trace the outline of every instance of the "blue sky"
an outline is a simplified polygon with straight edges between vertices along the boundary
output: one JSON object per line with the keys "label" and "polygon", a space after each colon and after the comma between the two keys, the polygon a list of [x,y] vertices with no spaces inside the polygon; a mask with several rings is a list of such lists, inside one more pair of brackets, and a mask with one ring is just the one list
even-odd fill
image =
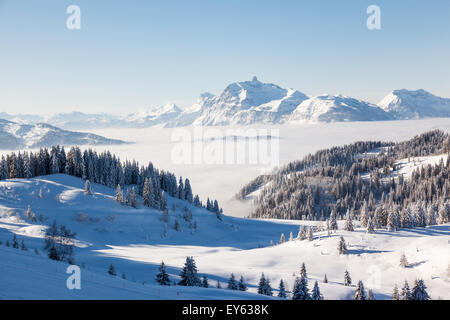
{"label": "blue sky", "polygon": [[[435,94],[450,97],[450,4],[449,0],[419,1],[381,1],[350,0],[342,1],[190,0],[171,1],[103,0],[44,0],[40,1],[0,0],[0,111],[15,113],[36,113],[47,114],[77,110],[88,112],[109,112],[122,114],[167,103],[176,103],[183,107],[191,105],[202,92],[220,93],[230,82],[249,80],[254,74],[262,81],[294,88],[310,95],[325,93],[340,93],[377,102],[391,90],[401,88],[414,89],[423,88]],[[81,30],[67,30],[66,25],[66,7],[76,3],[81,9]],[[381,30],[367,30],[366,25],[366,9],[371,3],[381,7]]]}

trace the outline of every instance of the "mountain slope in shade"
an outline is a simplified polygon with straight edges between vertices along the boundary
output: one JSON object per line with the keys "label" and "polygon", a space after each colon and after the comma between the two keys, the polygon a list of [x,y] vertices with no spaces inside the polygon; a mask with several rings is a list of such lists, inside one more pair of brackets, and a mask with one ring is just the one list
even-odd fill
{"label": "mountain slope in shade", "polygon": [[42,123],[31,125],[20,124],[5,120],[0,120],[0,149],[15,150],[17,149],[47,147],[54,145],[104,145],[123,144],[127,142],[119,140],[110,139],[97,135],[88,133],[74,132],[60,129],[50,125]]}
{"label": "mountain slope in shade", "polygon": [[450,99],[436,96],[422,89],[412,91],[404,89],[400,90],[395,90],[389,94],[378,103],[379,107],[388,112],[396,119],[415,119],[435,117],[450,117]]}
{"label": "mountain slope in shade", "polygon": [[320,95],[303,101],[293,112],[287,120],[288,123],[303,122],[338,122],[361,121],[375,121],[392,120],[392,116],[377,106],[361,100],[341,95]]}

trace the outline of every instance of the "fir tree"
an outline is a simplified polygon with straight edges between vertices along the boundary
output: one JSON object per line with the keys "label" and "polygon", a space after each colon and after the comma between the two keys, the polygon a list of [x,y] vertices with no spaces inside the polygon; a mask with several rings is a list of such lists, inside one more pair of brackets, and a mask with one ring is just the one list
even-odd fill
{"label": "fir tree", "polygon": [[156,281],[159,285],[168,286],[169,286],[171,282],[167,273],[166,268],[164,262],[161,262],[161,263],[158,269],[159,271],[159,272],[156,277]]}
{"label": "fir tree", "polygon": [[323,297],[320,292],[319,286],[317,281],[315,281],[311,296],[311,299],[314,300],[323,300]]}
{"label": "fir tree", "polygon": [[393,290],[392,299],[393,300],[400,300],[398,288],[396,284],[395,285]]}
{"label": "fir tree", "polygon": [[297,277],[294,284],[294,287],[292,299],[295,300],[309,300],[311,299],[307,285],[307,278],[304,276],[300,277]]}
{"label": "fir tree", "polygon": [[300,270],[300,277],[304,277],[307,278],[307,274],[306,267],[304,263],[302,263]]}
{"label": "fir tree", "polygon": [[325,274],[324,276],[323,283],[328,283],[327,275]]}
{"label": "fir tree", "polygon": [[410,300],[412,299],[409,285],[407,281],[405,280],[404,286],[402,287],[401,296],[400,295],[401,300]]}
{"label": "fir tree", "polygon": [[235,279],[235,277],[233,273],[232,273],[228,281],[228,289],[233,290],[238,290],[238,285]]}
{"label": "fir tree", "polygon": [[220,281],[217,281],[216,288],[221,289],[222,288],[221,285]]}
{"label": "fir tree", "polygon": [[197,273],[197,268],[194,260],[193,257],[187,257],[186,260],[185,264],[180,275],[181,279],[179,283],[179,285],[186,286],[199,286],[201,281],[200,280]]}
{"label": "fir tree", "polygon": [[208,280],[206,276],[203,276],[202,281],[202,287],[207,288],[209,287]]}
{"label": "fir tree", "polygon": [[287,297],[286,292],[285,286],[283,281],[281,278],[279,285],[279,290],[278,297],[282,298],[286,298]]}
{"label": "fir tree", "polygon": [[17,238],[16,234],[13,235],[12,246],[13,248],[18,249],[19,247],[18,239]]}
{"label": "fir tree", "polygon": [[338,245],[338,253],[342,255],[343,254],[347,254],[348,252],[346,244],[344,239],[341,235]]}
{"label": "fir tree", "polygon": [[89,180],[86,180],[85,184],[84,193],[86,195],[92,195],[92,192],[90,182]]}
{"label": "fir tree", "polygon": [[411,292],[411,299],[414,300],[429,300],[430,298],[426,290],[426,287],[423,281],[424,280],[415,280],[414,286]]}
{"label": "fir tree", "polygon": [[369,288],[367,296],[367,300],[374,300],[373,292],[371,288],[370,290]]}
{"label": "fir tree", "polygon": [[110,264],[110,266],[108,270],[108,274],[113,275],[111,276],[115,276],[117,275],[114,267],[113,264]]}
{"label": "fir tree", "polygon": [[349,272],[346,270],[345,269],[344,278],[344,286],[351,286],[352,282]]}
{"label": "fir tree", "polygon": [[373,222],[371,217],[369,217],[367,224],[367,231],[365,231],[369,234],[373,234],[374,232],[374,227]]}
{"label": "fir tree", "polygon": [[281,244],[285,242],[285,238],[284,233],[281,233],[280,239],[279,243]]}
{"label": "fir tree", "polygon": [[22,238],[21,245],[21,250],[27,251],[27,248],[23,239]]}
{"label": "fir tree", "polygon": [[118,186],[117,184],[116,193],[115,199],[118,203],[123,204],[124,204],[124,198],[122,190],[119,184]]}
{"label": "fir tree", "polygon": [[351,213],[350,210],[347,210],[346,219],[344,230],[349,231],[354,231],[353,221],[352,220],[353,218]]}
{"label": "fir tree", "polygon": [[407,268],[409,264],[408,263],[405,253],[402,253],[400,260],[400,266],[403,268]]}
{"label": "fir tree", "polygon": [[362,280],[358,281],[357,287],[355,291],[354,298],[356,300],[366,300],[366,296],[364,286]]}
{"label": "fir tree", "polygon": [[238,284],[238,290],[243,291],[247,291],[247,287],[244,281],[244,279],[242,275],[241,274],[240,280]]}

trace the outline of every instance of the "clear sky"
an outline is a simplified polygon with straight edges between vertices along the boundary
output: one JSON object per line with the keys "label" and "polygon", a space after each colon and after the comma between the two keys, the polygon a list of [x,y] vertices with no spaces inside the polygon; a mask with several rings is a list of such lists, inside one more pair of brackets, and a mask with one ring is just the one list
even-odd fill
{"label": "clear sky", "polygon": [[[390,91],[401,88],[414,89],[422,88],[440,96],[450,97],[450,0],[418,1],[345,0],[340,1],[260,0],[184,0],[177,1],[99,0],[28,0],[0,0],[0,112],[49,114],[77,110],[87,112],[108,112],[122,114],[167,103],[177,103],[182,107],[191,106],[202,92],[220,93],[230,82],[249,80],[255,75],[262,81],[294,88],[310,95],[325,93],[339,93],[376,102]],[[67,30],[66,25],[66,7],[76,3],[81,9],[81,30]],[[381,9],[381,30],[368,30],[366,26],[366,7],[376,3]]]}

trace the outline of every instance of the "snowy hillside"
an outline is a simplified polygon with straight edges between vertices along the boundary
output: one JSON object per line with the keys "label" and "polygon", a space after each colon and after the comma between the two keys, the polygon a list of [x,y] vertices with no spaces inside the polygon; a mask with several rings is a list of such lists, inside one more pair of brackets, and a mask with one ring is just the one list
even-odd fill
{"label": "snowy hillside", "polygon": [[[401,287],[406,279],[412,285],[416,278],[424,279],[430,297],[449,299],[448,250],[449,224],[423,228],[408,229],[392,232],[377,230],[375,234],[367,234],[361,229],[351,232],[339,230],[335,233],[315,232],[313,241],[296,240],[269,247],[271,241],[277,243],[281,233],[285,233],[287,239],[290,232],[296,235],[300,225],[320,225],[320,222],[297,221],[266,221],[224,217],[222,222],[206,210],[193,207],[181,200],[168,197],[170,221],[167,225],[167,233],[164,237],[164,223],[160,220],[161,212],[138,205],[138,209],[120,205],[114,199],[114,190],[92,183],[93,196],[83,193],[84,181],[63,174],[29,179],[0,181],[0,270],[0,297],[10,299],[227,299],[259,299],[268,297],[254,294],[262,271],[270,279],[273,287],[277,288],[278,283],[282,278],[290,292],[302,262],[306,264],[310,288],[316,279],[325,299],[349,299],[354,295],[356,281],[363,280],[367,289],[372,288],[376,299],[389,299],[395,284]],[[66,263],[49,260],[43,247],[44,230],[55,220],[76,233],[75,261],[82,266],[82,289],[69,291],[66,287]],[[220,281],[224,289],[211,289],[174,286],[165,287],[157,286],[154,281],[159,263],[164,260],[171,279],[177,280],[186,256],[195,257],[200,275],[206,275],[213,287]],[[243,276],[249,288],[249,293],[225,289],[227,280],[231,273]],[[189,228],[189,223],[181,218],[185,205],[190,209],[197,224],[196,230]],[[12,243],[13,234],[17,235],[19,242],[23,239],[28,250],[24,251],[5,246],[7,240]],[[345,255],[339,255],[336,249],[340,235],[345,237],[349,252]],[[353,286],[343,286],[344,270],[349,271],[353,281]],[[410,265],[406,269],[399,267],[399,258],[404,251]],[[26,213],[28,204],[38,221],[31,221]],[[106,273],[112,263],[119,276],[111,276]],[[173,229],[174,219],[181,221],[181,232]],[[321,283],[325,273],[329,283]],[[123,272],[126,280],[120,279]]]}
{"label": "snowy hillside", "polygon": [[287,122],[291,123],[300,122],[337,122],[360,121],[378,121],[391,120],[392,118],[388,113],[376,106],[364,101],[340,95],[333,96],[329,95],[321,95],[305,100],[299,105],[297,107],[289,117]]}
{"label": "snowy hillside", "polygon": [[182,111],[177,105],[173,104],[169,104],[164,106],[163,106],[146,111],[142,111],[130,114],[124,120],[129,127],[149,127],[159,125],[163,125],[172,120],[176,118]]}
{"label": "snowy hillside", "polygon": [[0,120],[0,149],[7,150],[14,150],[26,148],[31,148],[48,147],[54,145],[102,145],[125,144],[126,142],[120,140],[110,139],[94,134],[66,131],[50,125],[42,123],[32,125],[20,124],[5,120]]}
{"label": "snowy hillside", "polygon": [[450,98],[442,98],[434,95],[422,89],[414,91],[403,89],[401,90],[395,90],[382,99],[378,104],[381,108],[392,115],[395,119],[416,119],[432,117],[450,117]]}

